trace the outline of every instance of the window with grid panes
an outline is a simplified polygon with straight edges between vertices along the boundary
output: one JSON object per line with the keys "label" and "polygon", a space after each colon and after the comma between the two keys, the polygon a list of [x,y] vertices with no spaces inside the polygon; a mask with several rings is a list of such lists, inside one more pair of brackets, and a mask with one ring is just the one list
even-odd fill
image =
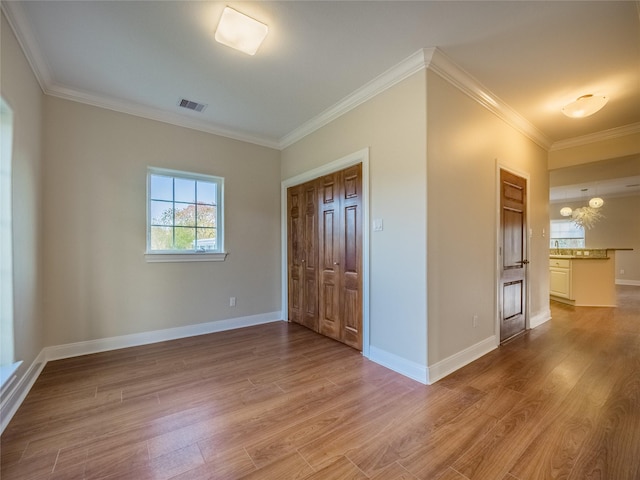
{"label": "window with grid panes", "polygon": [[155,168],[148,168],[147,240],[147,254],[218,254],[224,252],[223,227],[223,189],[224,179],[220,177]]}

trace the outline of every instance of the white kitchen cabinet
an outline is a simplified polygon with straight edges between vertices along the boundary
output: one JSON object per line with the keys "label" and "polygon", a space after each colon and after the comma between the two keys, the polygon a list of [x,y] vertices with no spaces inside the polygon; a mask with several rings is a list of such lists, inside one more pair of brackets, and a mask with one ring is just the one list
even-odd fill
{"label": "white kitchen cabinet", "polygon": [[549,287],[551,299],[574,306],[605,307],[616,307],[615,270],[615,250],[606,250],[607,256],[597,256],[590,251],[586,253],[586,248],[580,254],[566,258],[557,258],[552,255],[549,259],[550,278]]}
{"label": "white kitchen cabinet", "polygon": [[571,260],[567,259],[549,259],[550,275],[550,294],[557,297],[569,299],[572,299],[572,278]]}

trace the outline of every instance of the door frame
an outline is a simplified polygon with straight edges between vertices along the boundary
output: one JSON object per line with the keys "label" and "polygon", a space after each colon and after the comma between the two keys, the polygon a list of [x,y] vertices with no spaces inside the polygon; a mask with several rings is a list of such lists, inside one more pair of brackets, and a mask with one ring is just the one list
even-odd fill
{"label": "door frame", "polygon": [[362,226],[362,320],[362,355],[368,358],[370,349],[369,300],[369,269],[370,265],[369,250],[370,239],[369,218],[369,147],[363,149],[321,166],[286,179],[281,182],[281,289],[282,293],[281,308],[283,320],[288,319],[288,291],[287,248],[288,229],[287,214],[287,192],[288,188],[343,169],[362,162],[362,207],[363,211]]}
{"label": "door frame", "polygon": [[[500,250],[501,246],[501,190],[500,171],[504,170],[518,176],[523,177],[526,181],[526,213],[525,232],[526,236],[525,255],[527,259],[530,257],[530,245],[532,236],[532,232],[530,226],[530,197],[531,185],[530,174],[502,163],[496,157],[496,167],[495,171],[496,187],[495,192],[496,196],[495,205],[496,222],[495,235],[495,264],[496,268],[494,281],[495,289],[494,310],[495,314],[494,331],[494,335],[496,347],[500,346],[500,324],[501,320],[500,315],[500,304],[501,254]],[[525,268],[526,291],[525,308],[525,330],[530,329],[530,297],[531,289],[529,268]]]}

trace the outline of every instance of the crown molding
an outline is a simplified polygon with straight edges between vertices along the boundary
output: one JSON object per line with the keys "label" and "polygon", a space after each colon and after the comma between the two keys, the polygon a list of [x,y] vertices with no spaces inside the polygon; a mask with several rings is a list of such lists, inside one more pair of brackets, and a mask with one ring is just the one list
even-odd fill
{"label": "crown molding", "polygon": [[547,150],[551,145],[551,140],[543,133],[494,94],[473,76],[457,65],[439,49],[435,48],[428,68],[470,97],[540,146]]}
{"label": "crown molding", "polygon": [[110,110],[217,135],[270,148],[278,149],[278,142],[270,138],[240,132],[174,112],[167,111],[137,104],[131,104],[119,99],[99,95],[58,85],[54,82],[48,63],[38,47],[37,37],[31,28],[21,3],[22,2],[1,2],[0,6],[44,94]]}
{"label": "crown molding", "polygon": [[51,71],[45,58],[41,53],[38,47],[37,38],[30,26],[30,22],[26,18],[21,2],[14,1],[12,2],[0,2],[0,9],[5,16],[31,68],[42,91],[46,94],[48,85],[52,83]]}
{"label": "crown molding", "polygon": [[458,66],[451,60],[437,47],[421,49],[371,81],[317,116],[281,138],[279,148],[284,149],[353,109],[412,75],[425,68],[431,70],[529,138],[544,149],[549,149],[551,142],[549,138],[495,95],[470,74]]}
{"label": "crown molding", "polygon": [[[486,88],[476,79],[453,62],[440,50],[434,47],[421,49],[366,84],[314,118],[277,140],[233,130],[176,113],[139,105],[133,105],[121,100],[97,95],[60,86],[55,84],[46,60],[38,48],[37,38],[30,26],[20,2],[2,2],[0,5],[44,93],[61,98],[201,131],[271,148],[282,150],[414,74],[426,68],[430,69],[536,143],[547,150],[551,147],[551,141],[541,132]],[[564,142],[556,142],[555,146]]]}
{"label": "crown molding", "polygon": [[549,150],[554,151],[587,145],[597,142],[619,138],[629,135],[640,133],[640,123],[637,123],[614,128],[594,133],[578,137],[571,138],[554,142]]}
{"label": "crown molding", "polygon": [[281,138],[279,144],[282,150],[352,110],[358,106],[376,96],[426,67],[429,62],[434,49],[421,49],[372,80],[315,117]]}
{"label": "crown molding", "polygon": [[44,91],[48,95],[110,110],[195,130],[274,149],[278,149],[278,143],[270,138],[244,133],[218,126],[208,122],[193,118],[177,113],[136,104],[132,104],[110,97],[106,97],[57,86],[53,86]]}

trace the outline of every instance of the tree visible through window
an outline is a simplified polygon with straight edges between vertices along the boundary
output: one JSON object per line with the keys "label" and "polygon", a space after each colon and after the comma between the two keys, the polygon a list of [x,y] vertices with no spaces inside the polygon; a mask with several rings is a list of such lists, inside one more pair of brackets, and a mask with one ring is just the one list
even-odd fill
{"label": "tree visible through window", "polygon": [[202,252],[213,253],[222,252],[223,245],[222,228],[222,197],[223,179],[218,177],[150,168],[148,175],[148,238],[147,251],[151,253],[193,253]]}

